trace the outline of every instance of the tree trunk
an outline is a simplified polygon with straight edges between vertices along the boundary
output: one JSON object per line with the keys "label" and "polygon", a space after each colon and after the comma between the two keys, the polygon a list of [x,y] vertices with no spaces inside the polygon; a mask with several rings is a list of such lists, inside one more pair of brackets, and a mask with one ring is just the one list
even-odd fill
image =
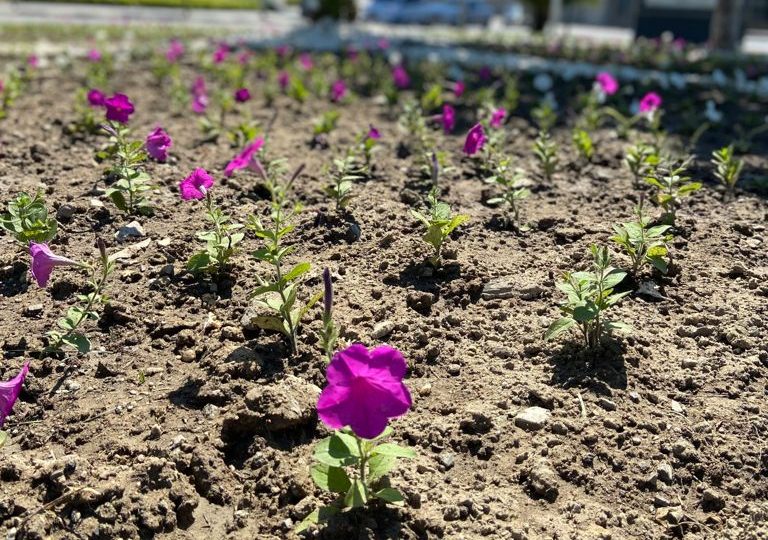
{"label": "tree trunk", "polygon": [[711,20],[710,29],[710,46],[715,49],[733,51],[739,47],[741,35],[741,30],[743,10],[745,6],[743,0],[718,0]]}

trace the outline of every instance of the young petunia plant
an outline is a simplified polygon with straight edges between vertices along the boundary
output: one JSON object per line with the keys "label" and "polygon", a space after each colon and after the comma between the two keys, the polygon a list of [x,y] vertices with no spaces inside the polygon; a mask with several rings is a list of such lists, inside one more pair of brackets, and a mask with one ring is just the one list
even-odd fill
{"label": "young petunia plant", "polygon": [[734,146],[732,145],[713,151],[712,156],[712,163],[715,167],[714,175],[727,189],[724,199],[726,200],[735,198],[735,187],[743,168],[744,162],[734,156]]}
{"label": "young petunia plant", "polygon": [[681,204],[681,200],[702,188],[701,182],[693,182],[686,173],[693,158],[689,157],[684,159],[675,161],[669,161],[656,167],[645,179],[647,183],[656,188],[655,201],[665,210],[664,223],[674,226],[677,212]]}
{"label": "young petunia plant", "polygon": [[325,192],[335,203],[335,208],[337,212],[344,210],[353,198],[352,189],[355,181],[363,178],[359,171],[356,159],[351,148],[343,158],[334,159],[333,166],[329,172],[331,183],[326,187]]}
{"label": "young petunia plant", "polygon": [[501,195],[487,199],[486,203],[490,205],[503,205],[506,223],[519,232],[524,229],[520,224],[520,206],[522,201],[530,196],[531,192],[527,186],[527,182],[521,170],[512,170],[512,158],[507,157],[500,159],[493,172],[493,175],[484,180],[490,184],[496,185],[501,191]]}
{"label": "young petunia plant", "polygon": [[567,295],[567,302],[559,308],[563,317],[551,323],[543,338],[548,341],[573,328],[577,328],[587,348],[593,348],[600,345],[604,335],[617,331],[630,332],[632,327],[625,323],[607,318],[605,312],[632,291],[615,293],[614,289],[625,278],[626,273],[611,266],[609,248],[592,245],[590,249],[593,257],[593,272],[567,272],[562,281],[557,283],[557,288]]}
{"label": "young petunia plant", "polygon": [[660,159],[651,145],[640,143],[639,144],[630,146],[626,151],[625,157],[623,161],[633,176],[633,184],[635,188],[640,188],[640,180],[652,174],[656,166],[660,163]]}
{"label": "young petunia plant", "polygon": [[574,145],[583,161],[587,164],[590,163],[594,154],[594,147],[592,139],[588,131],[579,128],[575,128],[572,133],[572,140]]}
{"label": "young petunia plant", "polygon": [[666,232],[670,229],[670,225],[661,225],[651,226],[651,219],[644,214],[642,202],[635,209],[636,220],[613,225],[615,235],[610,239],[618,245],[631,261],[631,274],[636,277],[641,268],[647,264],[666,274],[668,270],[669,263],[668,259],[669,253],[667,244],[673,237]]}
{"label": "young petunia plant", "polygon": [[19,244],[26,247],[31,242],[46,243],[52,240],[56,235],[58,227],[56,219],[50,216],[41,193],[37,192],[33,197],[23,191],[7,204],[7,211],[0,216],[0,227],[12,235]]}
{"label": "young petunia plant", "polygon": [[211,191],[215,180],[203,168],[198,168],[178,184],[182,200],[197,200],[204,199],[207,219],[212,223],[212,230],[199,232],[196,237],[206,243],[205,249],[193,255],[186,265],[187,270],[194,274],[215,274],[225,270],[231,258],[236,252],[238,244],[244,239],[244,233],[238,231],[244,226],[232,221],[214,202]]}
{"label": "young petunia plant", "polygon": [[412,402],[409,390],[403,382],[407,367],[404,357],[397,349],[384,345],[369,350],[362,344],[355,344],[335,354],[327,369],[328,384],[319,397],[317,407],[320,420],[336,432],[316,445],[313,456],[315,463],[311,466],[310,475],[320,488],[337,495],[333,503],[315,510],[295,528],[298,533],[315,524],[324,522],[336,514],[361,508],[376,500],[395,505],[402,505],[405,499],[399,491],[391,487],[388,475],[395,467],[399,458],[412,459],[417,456],[414,450],[387,441],[393,432],[387,425],[390,419],[404,415],[410,409]]}
{"label": "young petunia plant", "polygon": [[558,159],[557,155],[558,147],[557,143],[552,139],[548,131],[542,129],[534,143],[534,154],[540,164],[542,175],[547,181],[551,181],[553,175],[558,165]]}
{"label": "young petunia plant", "polygon": [[426,213],[421,213],[414,210],[410,210],[413,217],[423,224],[426,229],[423,240],[433,247],[434,253],[429,258],[429,262],[435,267],[441,266],[442,262],[442,248],[449,235],[458,227],[469,220],[469,216],[464,214],[452,215],[450,205],[444,202],[438,201],[438,190],[433,187],[428,196],[428,205]]}

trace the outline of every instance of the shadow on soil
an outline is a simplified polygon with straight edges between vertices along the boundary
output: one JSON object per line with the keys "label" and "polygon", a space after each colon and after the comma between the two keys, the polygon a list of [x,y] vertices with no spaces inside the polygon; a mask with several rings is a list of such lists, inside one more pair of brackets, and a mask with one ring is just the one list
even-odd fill
{"label": "shadow on soil", "polygon": [[571,387],[587,388],[598,394],[608,394],[610,389],[627,389],[627,376],[624,356],[626,351],[625,345],[617,341],[610,341],[593,350],[585,350],[580,343],[571,342],[567,343],[554,355],[549,359],[553,367],[552,383],[566,388]]}

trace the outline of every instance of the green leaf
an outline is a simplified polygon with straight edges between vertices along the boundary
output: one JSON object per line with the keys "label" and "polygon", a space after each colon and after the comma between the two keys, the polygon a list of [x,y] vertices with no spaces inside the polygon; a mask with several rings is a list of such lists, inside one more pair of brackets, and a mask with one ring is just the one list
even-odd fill
{"label": "green leaf", "polygon": [[250,319],[250,324],[255,327],[270,331],[285,333],[282,317],[276,316],[263,315],[261,316],[255,316]]}
{"label": "green leaf", "polygon": [[577,323],[573,318],[561,318],[551,324],[545,333],[544,338],[546,342],[556,337],[566,331],[571,327]]}
{"label": "green leaf", "polygon": [[62,341],[67,344],[78,350],[80,353],[84,354],[89,352],[91,348],[91,344],[88,338],[81,334],[70,334],[70,335],[63,337]]}
{"label": "green leaf", "polygon": [[380,490],[374,494],[375,497],[390,503],[400,506],[404,503],[405,499],[401,493],[397,490],[393,488],[389,487]]}
{"label": "green leaf", "polygon": [[0,449],[4,447],[7,443],[9,440],[9,435],[4,431],[0,431]]}
{"label": "green leaf", "polygon": [[594,320],[597,317],[598,311],[597,307],[594,304],[590,303],[589,304],[575,307],[573,311],[573,319],[577,322],[585,322]]}
{"label": "green leaf", "polygon": [[394,456],[381,454],[377,454],[370,458],[368,462],[369,470],[369,481],[372,483],[377,481],[384,477],[393,469],[398,459]]}
{"label": "green leaf", "polygon": [[355,479],[345,497],[345,505],[352,508],[362,507],[367,503],[368,499],[367,487],[362,483],[360,479]]}
{"label": "green leaf", "polygon": [[412,459],[416,458],[417,454],[413,449],[407,447],[403,447],[393,443],[384,443],[375,447],[372,451],[373,454],[387,455],[397,457]]}
{"label": "green leaf", "polygon": [[668,266],[667,261],[660,257],[648,257],[649,262],[657,269],[664,274],[666,274],[668,270]]}
{"label": "green leaf", "polygon": [[197,273],[204,272],[210,266],[211,262],[210,255],[206,252],[199,252],[192,256],[187,263],[186,268],[189,272],[193,273]]}
{"label": "green leaf", "polygon": [[344,468],[332,466],[324,463],[316,463],[311,467],[310,472],[311,477],[319,487],[328,491],[338,493],[346,493],[351,486],[351,482]]}
{"label": "green leaf", "polygon": [[468,215],[459,214],[461,215],[454,216],[446,227],[445,226],[444,235],[447,236],[454,230],[459,226],[464,223],[470,219]]}
{"label": "green leaf", "polygon": [[603,289],[613,289],[617,285],[622,282],[626,275],[626,272],[614,269],[608,275],[604,277],[603,282]]}
{"label": "green leaf", "polygon": [[606,330],[610,332],[614,331],[618,331],[626,333],[630,333],[634,330],[632,326],[626,323],[619,321],[605,321],[604,326]]}
{"label": "green leaf", "polygon": [[298,534],[308,529],[312,525],[314,525],[328,521],[332,516],[338,513],[338,508],[331,506],[325,506],[314,510],[303,520],[295,527],[294,532]]}
{"label": "green leaf", "polygon": [[338,432],[331,436],[322,440],[315,446],[314,455],[315,460],[330,466],[338,467],[356,464],[359,460],[360,455],[357,447],[357,443],[354,437],[340,432]]}
{"label": "green leaf", "polygon": [[303,262],[298,264],[285,275],[283,279],[287,281],[292,281],[309,271],[312,265],[308,262]]}

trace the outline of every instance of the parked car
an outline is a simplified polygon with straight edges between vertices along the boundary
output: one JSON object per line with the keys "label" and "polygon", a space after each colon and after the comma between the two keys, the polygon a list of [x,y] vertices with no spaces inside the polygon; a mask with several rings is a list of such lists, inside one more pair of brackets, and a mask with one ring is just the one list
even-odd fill
{"label": "parked car", "polygon": [[452,25],[473,24],[487,25],[494,13],[493,8],[484,0],[374,0],[366,12],[366,19],[382,22],[406,24],[448,24]]}

